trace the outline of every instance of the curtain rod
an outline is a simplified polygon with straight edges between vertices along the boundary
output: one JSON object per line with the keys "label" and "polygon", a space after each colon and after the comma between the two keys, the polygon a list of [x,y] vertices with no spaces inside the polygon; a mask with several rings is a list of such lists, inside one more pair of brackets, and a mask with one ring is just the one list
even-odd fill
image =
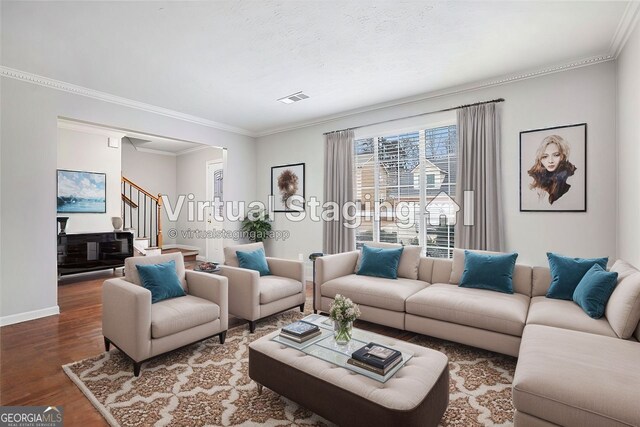
{"label": "curtain rod", "polygon": [[491,103],[496,103],[503,102],[506,100],[503,98],[499,98],[493,100],[485,101],[469,104],[462,105],[455,107],[432,111],[399,118],[392,119],[376,122],[358,126],[337,130],[323,133],[323,135],[327,135],[333,133],[349,130],[353,130],[374,125],[391,122],[408,119],[421,116],[450,111],[456,110],[462,108],[480,105]]}

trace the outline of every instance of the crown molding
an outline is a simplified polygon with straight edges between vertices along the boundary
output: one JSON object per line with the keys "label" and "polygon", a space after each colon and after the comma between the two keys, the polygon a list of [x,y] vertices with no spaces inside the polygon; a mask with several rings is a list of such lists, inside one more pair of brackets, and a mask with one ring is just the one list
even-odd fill
{"label": "crown molding", "polygon": [[633,32],[640,17],[640,2],[634,1],[629,1],[612,39],[609,50],[610,54],[615,58],[619,56],[631,34]]}
{"label": "crown molding", "polygon": [[0,66],[0,77],[6,77],[58,90],[107,102],[157,114],[188,122],[197,124],[224,131],[252,137],[256,137],[256,133],[248,130],[221,123],[195,116],[137,101],[65,82],[4,66]]}
{"label": "crown molding", "polygon": [[512,83],[538,77],[615,60],[614,56],[610,54],[590,57],[559,65],[535,70],[528,72],[507,75],[494,79],[486,80],[464,85],[457,86],[416,96],[410,97],[353,110],[338,114],[323,117],[323,119],[301,122],[291,126],[277,128],[257,133],[257,137],[261,137],[323,124],[369,112],[381,110],[392,107],[409,105],[422,102],[426,100],[435,99],[449,96]]}

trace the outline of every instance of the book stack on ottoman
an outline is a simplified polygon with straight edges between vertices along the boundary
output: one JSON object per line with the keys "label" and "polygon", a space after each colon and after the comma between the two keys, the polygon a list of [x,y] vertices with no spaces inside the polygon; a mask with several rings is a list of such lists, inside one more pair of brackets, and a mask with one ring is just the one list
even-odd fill
{"label": "book stack on ottoman", "polygon": [[371,342],[353,353],[351,357],[347,362],[348,363],[378,374],[384,376],[394,367],[402,362],[402,352]]}
{"label": "book stack on ottoman", "polygon": [[286,326],[282,328],[280,332],[280,336],[298,343],[302,343],[320,335],[321,335],[320,328],[316,325],[312,323],[301,320]]}

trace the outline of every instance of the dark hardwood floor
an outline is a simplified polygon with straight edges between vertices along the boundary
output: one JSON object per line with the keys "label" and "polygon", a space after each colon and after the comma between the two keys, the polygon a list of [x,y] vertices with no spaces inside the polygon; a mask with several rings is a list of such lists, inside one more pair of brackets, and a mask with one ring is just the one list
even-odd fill
{"label": "dark hardwood floor", "polygon": [[[58,302],[61,314],[0,328],[0,406],[63,406],[65,426],[108,426],[103,418],[83,394],[62,371],[62,365],[97,355],[105,351],[101,329],[101,286],[105,279],[123,275],[119,269],[115,274],[106,272],[63,278],[58,287]],[[357,327],[405,340],[412,338],[415,334],[365,322],[357,321]],[[246,323],[230,316],[229,327],[247,327]],[[307,295],[311,297],[311,283],[307,283]]]}

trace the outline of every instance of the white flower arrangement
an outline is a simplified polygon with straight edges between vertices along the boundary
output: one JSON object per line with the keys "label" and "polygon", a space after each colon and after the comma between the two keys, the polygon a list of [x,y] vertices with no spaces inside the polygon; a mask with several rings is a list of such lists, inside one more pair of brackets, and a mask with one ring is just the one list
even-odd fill
{"label": "white flower arrangement", "polygon": [[337,322],[352,322],[356,320],[361,314],[358,304],[354,304],[352,300],[339,294],[338,293],[335,297],[333,302],[330,307],[329,314],[331,319]]}

